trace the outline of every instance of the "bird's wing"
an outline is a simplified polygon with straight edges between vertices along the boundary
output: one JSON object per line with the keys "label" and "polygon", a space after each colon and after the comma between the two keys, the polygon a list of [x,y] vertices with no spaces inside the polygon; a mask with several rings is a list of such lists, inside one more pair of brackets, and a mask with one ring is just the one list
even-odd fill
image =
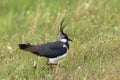
{"label": "bird's wing", "polygon": [[39,45],[34,45],[26,46],[28,47],[23,50],[25,50],[33,53],[38,55],[50,58],[53,58],[61,55],[67,52],[67,49],[64,47],[63,49],[63,43],[59,41],[55,42],[53,42]]}
{"label": "bird's wing", "polygon": [[46,57],[53,58],[61,55],[67,52],[67,48],[63,47],[63,43],[58,41],[59,42],[55,42],[44,44],[43,47],[44,45],[43,49],[44,47],[46,51],[43,53],[45,56]]}

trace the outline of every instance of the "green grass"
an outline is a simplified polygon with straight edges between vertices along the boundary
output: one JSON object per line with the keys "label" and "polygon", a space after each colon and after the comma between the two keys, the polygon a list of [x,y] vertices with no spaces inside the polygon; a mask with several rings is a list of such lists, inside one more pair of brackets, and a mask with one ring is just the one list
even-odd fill
{"label": "green grass", "polygon": [[[120,78],[120,41],[120,9],[119,0],[109,0],[111,1],[105,0],[53,0],[55,1],[49,0],[1,0],[0,3],[0,80],[119,80]],[[66,58],[60,62],[61,67],[51,67],[46,65],[46,59],[18,49],[18,44],[23,43],[40,44],[44,43],[58,40],[59,28],[59,23],[64,16],[66,17],[65,24],[68,24],[64,30],[69,36],[69,37],[73,39],[73,42],[70,42],[70,48],[68,54]],[[37,68],[33,68],[35,63],[37,64]],[[9,45],[12,49],[12,52],[8,47]]]}

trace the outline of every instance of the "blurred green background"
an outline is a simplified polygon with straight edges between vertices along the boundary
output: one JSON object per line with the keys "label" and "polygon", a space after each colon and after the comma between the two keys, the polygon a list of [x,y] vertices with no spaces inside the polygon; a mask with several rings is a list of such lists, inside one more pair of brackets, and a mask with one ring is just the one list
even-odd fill
{"label": "blurred green background", "polygon": [[[119,80],[120,78],[120,22],[120,1],[118,0],[61,0],[7,0],[0,0],[0,80]],[[69,24],[65,27],[65,31],[69,37],[73,39],[73,42],[70,42],[70,48],[68,54],[66,58],[60,62],[60,67],[51,67],[46,65],[46,59],[18,49],[18,44],[21,43],[42,44],[43,43],[50,42],[58,40],[59,30],[59,25],[63,17],[66,17],[64,24]]]}

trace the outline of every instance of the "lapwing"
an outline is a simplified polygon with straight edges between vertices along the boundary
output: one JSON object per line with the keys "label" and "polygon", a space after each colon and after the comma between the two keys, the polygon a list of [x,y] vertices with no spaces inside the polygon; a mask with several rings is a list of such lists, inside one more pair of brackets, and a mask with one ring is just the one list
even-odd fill
{"label": "lapwing", "polygon": [[48,59],[47,64],[48,65],[57,65],[58,61],[64,58],[67,54],[69,47],[69,43],[67,42],[72,41],[70,38],[68,38],[67,34],[63,32],[63,30],[65,26],[65,24],[63,27],[64,18],[61,22],[60,27],[60,40],[55,42],[50,42],[42,44],[36,45],[31,45],[30,43],[24,44],[18,44],[19,48],[23,50],[28,51],[32,53],[42,57],[46,57]]}

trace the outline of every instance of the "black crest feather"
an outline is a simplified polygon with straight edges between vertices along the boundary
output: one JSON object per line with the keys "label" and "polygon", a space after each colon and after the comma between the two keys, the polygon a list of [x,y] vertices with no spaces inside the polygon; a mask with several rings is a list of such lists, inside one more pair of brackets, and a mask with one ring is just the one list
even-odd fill
{"label": "black crest feather", "polygon": [[64,26],[63,23],[65,20],[65,19],[64,17],[60,24],[60,32],[63,33],[64,33],[63,30],[65,28],[66,24]]}

